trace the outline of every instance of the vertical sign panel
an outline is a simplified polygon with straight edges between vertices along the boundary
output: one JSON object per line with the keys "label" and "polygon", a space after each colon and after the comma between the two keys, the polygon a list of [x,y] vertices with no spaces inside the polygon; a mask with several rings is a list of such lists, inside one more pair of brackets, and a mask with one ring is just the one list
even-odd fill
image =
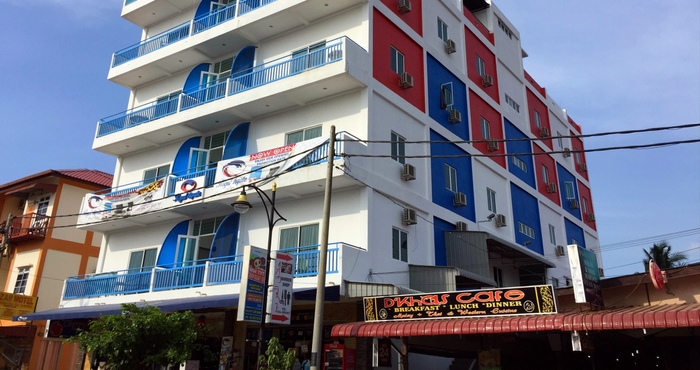
{"label": "vertical sign panel", "polygon": [[241,283],[241,291],[238,310],[238,321],[242,321],[261,322],[262,316],[263,294],[265,287],[265,271],[268,261],[266,261],[266,250],[252,246],[245,246],[243,258],[243,267]]}
{"label": "vertical sign panel", "polygon": [[273,290],[271,306],[271,318],[269,322],[279,324],[291,324],[291,310],[293,287],[294,257],[288,253],[276,252],[273,282]]}

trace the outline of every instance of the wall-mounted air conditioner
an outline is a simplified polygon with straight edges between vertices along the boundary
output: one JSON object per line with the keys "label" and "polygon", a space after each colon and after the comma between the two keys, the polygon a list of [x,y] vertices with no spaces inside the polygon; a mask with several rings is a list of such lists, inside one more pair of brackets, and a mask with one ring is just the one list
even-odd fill
{"label": "wall-mounted air conditioner", "polygon": [[449,117],[448,121],[451,123],[457,123],[461,122],[461,112],[455,109],[450,109],[449,112]]}
{"label": "wall-mounted air conditioner", "polygon": [[398,3],[398,10],[403,14],[411,11],[411,2],[408,0],[399,0]]}
{"label": "wall-mounted air conditioner", "polygon": [[580,163],[579,166],[579,171],[582,172],[587,172],[587,164],[585,163]]}
{"label": "wall-mounted air conditioner", "polygon": [[497,214],[495,218],[495,223],[497,227],[503,227],[507,226],[506,219],[505,215],[501,214]]}
{"label": "wall-mounted air conditioner", "polygon": [[561,245],[557,245],[555,248],[555,255],[558,256],[564,256],[565,254],[565,248]]}
{"label": "wall-mounted air conditioner", "polygon": [[407,89],[413,87],[413,77],[409,74],[407,72],[403,72],[400,76],[400,85],[403,89]]}
{"label": "wall-mounted air conditioner", "polygon": [[590,222],[595,222],[596,220],[594,213],[588,213],[587,216],[587,220]]}
{"label": "wall-mounted air conditioner", "polygon": [[402,222],[405,225],[413,225],[417,223],[416,214],[415,210],[408,208],[403,209]]}
{"label": "wall-mounted air conditioner", "polygon": [[548,193],[555,193],[557,189],[556,184],[554,183],[550,183],[547,185],[547,189]]}
{"label": "wall-mounted air conditioner", "polygon": [[493,80],[492,76],[488,75],[489,74],[484,74],[482,77],[482,83],[483,87],[489,87],[493,85]]}
{"label": "wall-mounted air conditioner", "polygon": [[466,206],[467,204],[466,194],[459,192],[455,194],[454,202],[453,200],[455,206]]}
{"label": "wall-mounted air conditioner", "polygon": [[457,222],[455,226],[455,231],[468,231],[468,226],[466,222],[460,222]]}
{"label": "wall-mounted air conditioner", "polygon": [[540,136],[544,138],[550,136],[550,133],[549,128],[545,127],[540,127]]}
{"label": "wall-mounted air conditioner", "polygon": [[579,204],[578,200],[574,199],[570,199],[570,208],[573,209],[577,209],[579,208]]}
{"label": "wall-mounted air conditioner", "polygon": [[494,140],[488,140],[487,145],[488,151],[492,151],[491,152],[500,150],[499,149],[499,142],[498,142]]}
{"label": "wall-mounted air conditioner", "polygon": [[407,163],[403,165],[403,169],[401,175],[402,180],[406,181],[415,180],[416,178],[416,170],[414,166]]}
{"label": "wall-mounted air conditioner", "polygon": [[571,155],[571,150],[568,148],[564,148],[563,151],[563,156],[566,157],[570,157]]}
{"label": "wall-mounted air conditioner", "polygon": [[456,46],[454,41],[450,39],[449,38],[445,44],[445,50],[447,54],[450,54],[456,52]]}

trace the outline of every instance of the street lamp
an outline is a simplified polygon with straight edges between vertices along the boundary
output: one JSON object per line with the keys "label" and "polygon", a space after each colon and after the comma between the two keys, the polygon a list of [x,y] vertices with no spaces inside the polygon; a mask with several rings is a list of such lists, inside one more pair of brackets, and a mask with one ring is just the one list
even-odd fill
{"label": "street lamp", "polygon": [[[265,209],[268,222],[268,235],[265,268],[264,288],[262,294],[262,308],[260,325],[260,329],[258,335],[258,350],[256,362],[257,364],[262,353],[263,339],[267,313],[267,297],[270,268],[272,235],[274,226],[278,221],[282,220],[287,221],[275,208],[276,190],[277,186],[274,182],[272,185],[272,197],[270,197],[253,184],[247,185],[248,187],[253,189],[260,196],[263,205]],[[246,213],[252,206],[248,200],[244,186],[239,196],[235,202],[231,204],[236,212],[240,214]],[[266,204],[266,200],[270,203],[270,207]]]}

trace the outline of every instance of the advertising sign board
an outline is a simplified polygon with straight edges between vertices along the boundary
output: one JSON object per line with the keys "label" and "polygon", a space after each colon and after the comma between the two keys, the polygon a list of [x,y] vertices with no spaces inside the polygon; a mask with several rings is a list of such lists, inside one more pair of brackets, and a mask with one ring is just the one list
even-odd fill
{"label": "advertising sign board", "polygon": [[37,303],[38,297],[16,294],[0,292],[0,319],[12,320],[13,316],[19,316],[34,312]]}
{"label": "advertising sign board", "polygon": [[596,307],[604,307],[600,282],[599,273],[596,255],[592,252],[575,244],[567,245],[567,249],[572,277],[572,284],[576,303],[589,303]]}
{"label": "advertising sign board", "polygon": [[243,266],[241,282],[241,290],[238,309],[238,321],[242,321],[261,322],[262,315],[263,295],[266,283],[265,281],[265,271],[268,261],[266,261],[266,250],[258,247],[248,245],[244,247],[243,262]]}
{"label": "advertising sign board", "polygon": [[276,257],[274,261],[273,292],[272,297],[270,322],[278,324],[291,324],[291,313],[293,286],[294,262],[293,254],[288,253],[276,252]]}

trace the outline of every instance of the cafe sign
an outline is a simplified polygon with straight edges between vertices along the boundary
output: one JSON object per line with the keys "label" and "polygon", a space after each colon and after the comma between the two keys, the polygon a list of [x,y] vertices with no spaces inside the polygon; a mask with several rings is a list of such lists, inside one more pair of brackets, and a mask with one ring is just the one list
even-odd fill
{"label": "cafe sign", "polygon": [[553,292],[553,287],[549,285],[489,289],[438,293],[364,298],[365,321],[421,320],[426,319],[520,315],[549,314],[557,312]]}

